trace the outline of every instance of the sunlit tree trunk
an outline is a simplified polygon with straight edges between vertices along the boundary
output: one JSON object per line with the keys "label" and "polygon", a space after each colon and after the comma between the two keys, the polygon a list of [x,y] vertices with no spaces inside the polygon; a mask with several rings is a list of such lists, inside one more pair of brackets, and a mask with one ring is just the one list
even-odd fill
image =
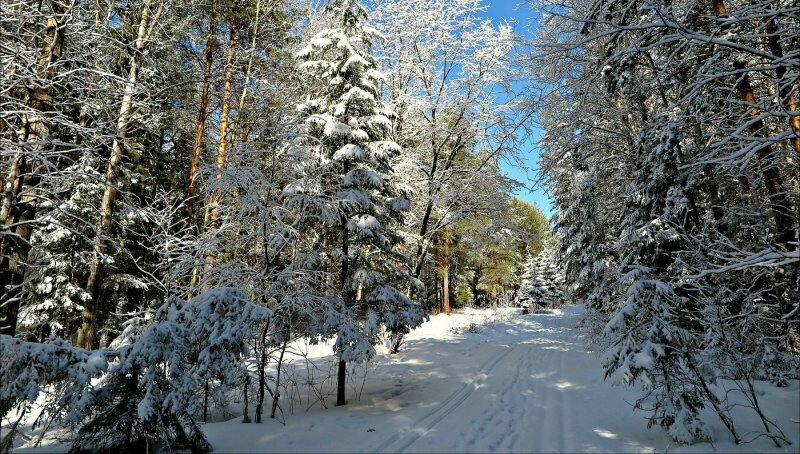
{"label": "sunlit tree trunk", "polygon": [[[220,180],[227,164],[229,147],[229,124],[233,78],[235,62],[236,30],[236,22],[233,18],[229,24],[229,37],[226,54],[226,65],[222,104],[220,119],[220,136],[216,159],[217,172],[215,178]],[[215,192],[211,197],[205,211],[204,224],[209,231],[218,227],[221,211],[220,205],[222,194]],[[217,251],[213,245],[209,248],[206,258],[205,269],[208,271],[216,265]],[[207,281],[206,286],[210,285]]]}
{"label": "sunlit tree trunk", "polygon": [[[769,162],[772,152],[771,146],[767,144],[760,147],[757,154],[761,162],[762,174],[769,197],[771,209],[778,233],[778,239],[782,244],[787,245],[794,239],[791,214],[792,213],[779,170],[775,165]],[[737,88],[742,101],[754,106],[757,104],[748,74],[744,73],[740,78],[737,84]],[[764,123],[760,120],[755,120],[749,126],[750,132],[757,137],[763,135]],[[752,107],[750,115],[757,118],[761,113],[760,108]],[[738,61],[733,66],[738,70],[745,70],[744,64]]]}
{"label": "sunlit tree trunk", "polygon": [[[762,174],[770,202],[770,207],[778,235],[778,241],[788,247],[790,242],[794,239],[792,213],[779,170],[775,165],[769,162],[772,152],[772,147],[768,143],[758,147],[757,155],[761,164]],[[737,89],[740,99],[751,106],[750,115],[756,119],[762,112],[757,106],[755,95],[748,73],[743,62],[736,60],[733,65],[736,70],[742,72],[737,82]],[[749,124],[748,128],[753,136],[758,137],[763,135],[764,124],[759,118]],[[713,11],[716,16],[723,16],[729,13],[723,0],[713,0]]]}
{"label": "sunlit tree trunk", "polygon": [[214,53],[216,46],[216,13],[214,4],[212,1],[209,22],[209,35],[206,41],[205,54],[203,72],[203,79],[200,91],[200,96],[198,110],[198,115],[189,176],[189,182],[187,192],[187,204],[186,206],[188,222],[191,223],[194,210],[196,191],[196,179],[199,168],[203,150],[203,146],[206,126],[209,101],[209,92]]}
{"label": "sunlit tree trunk", "polygon": [[91,297],[82,314],[82,322],[77,335],[76,345],[86,349],[94,348],[97,321],[103,309],[99,296],[99,283],[103,272],[102,265],[105,248],[103,243],[111,232],[113,211],[117,196],[117,189],[122,173],[121,165],[125,152],[123,142],[127,137],[128,129],[133,112],[133,97],[145,49],[151,32],[163,9],[163,3],[153,15],[152,8],[153,0],[145,0],[134,46],[134,50],[129,62],[128,75],[125,85],[116,127],[116,133],[111,148],[111,155],[107,169],[105,187],[100,209],[100,219],[95,240],[95,253],[90,268],[90,272],[87,282],[86,291]]}
{"label": "sunlit tree trunk", "polygon": [[436,266],[437,275],[441,276],[441,305],[436,304],[437,312],[440,310],[448,314],[451,314],[450,295],[450,254],[451,254],[449,229],[445,227],[438,236],[438,244],[435,251],[436,255],[434,262]]}
{"label": "sunlit tree trunk", "polygon": [[[800,116],[797,99],[794,95],[796,85],[784,80],[787,70],[785,65],[779,64],[776,68],[776,74],[779,87],[779,95],[787,112],[790,116],[789,123],[795,135],[791,142],[795,152],[800,154]],[[783,59],[784,55],[782,47],[779,40],[779,31],[774,17],[766,19],[766,28],[768,36],[768,42],[771,53],[779,59]]]}

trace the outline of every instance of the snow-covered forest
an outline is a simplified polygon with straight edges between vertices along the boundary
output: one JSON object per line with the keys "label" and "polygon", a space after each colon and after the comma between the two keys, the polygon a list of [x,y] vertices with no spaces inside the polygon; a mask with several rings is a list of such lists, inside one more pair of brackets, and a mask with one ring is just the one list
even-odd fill
{"label": "snow-covered forest", "polygon": [[800,447],[800,3],[786,0],[0,0],[0,452],[215,452],[796,452]]}

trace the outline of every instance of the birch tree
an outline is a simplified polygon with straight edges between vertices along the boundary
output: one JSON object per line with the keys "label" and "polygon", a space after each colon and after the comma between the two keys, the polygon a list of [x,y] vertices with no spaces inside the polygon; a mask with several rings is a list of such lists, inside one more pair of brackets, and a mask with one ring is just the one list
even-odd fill
{"label": "birch tree", "polygon": [[155,6],[152,0],[144,0],[140,7],[140,16],[135,39],[131,44],[132,51],[127,70],[127,78],[124,85],[122,98],[116,124],[116,131],[111,147],[111,153],[107,169],[105,187],[100,207],[100,217],[97,228],[98,234],[95,240],[95,256],[92,261],[86,287],[86,293],[92,298],[82,313],[82,322],[77,337],[77,345],[87,349],[93,349],[96,338],[96,323],[102,312],[110,310],[99,299],[98,288],[101,277],[105,250],[104,243],[111,232],[114,207],[116,201],[119,182],[122,170],[122,162],[125,154],[123,142],[126,140],[133,110],[133,101],[145,52],[156,24],[163,12],[164,4]]}
{"label": "birch tree", "polygon": [[520,164],[518,142],[530,116],[509,85],[515,36],[511,26],[481,19],[480,15],[486,8],[480,0],[416,1],[411,2],[387,1],[375,7],[374,18],[382,37],[379,56],[383,65],[388,69],[385,88],[401,119],[396,132],[397,140],[408,150],[401,164],[407,185],[415,190],[415,196],[406,229],[413,248],[413,274],[419,278],[429,252],[440,231],[453,223],[474,213],[486,213],[494,201],[481,199],[462,204],[465,194],[458,188],[470,188],[488,180],[510,188],[519,183],[507,179],[497,168],[500,159]]}

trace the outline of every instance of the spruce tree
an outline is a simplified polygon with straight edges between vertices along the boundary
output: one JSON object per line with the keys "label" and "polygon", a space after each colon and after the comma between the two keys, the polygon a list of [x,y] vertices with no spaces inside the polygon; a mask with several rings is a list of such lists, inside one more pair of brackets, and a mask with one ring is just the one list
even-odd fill
{"label": "spruce tree", "polygon": [[326,9],[332,26],[315,35],[297,56],[301,62],[299,68],[314,89],[308,100],[300,106],[309,138],[297,177],[285,190],[294,205],[305,213],[305,229],[315,238],[314,247],[321,251],[322,265],[327,271],[338,275],[332,292],[337,298],[322,311],[329,334],[337,337],[334,348],[339,360],[337,405],[344,404],[346,362],[367,360],[374,355],[374,349],[382,324],[391,333],[402,333],[422,323],[422,311],[400,290],[410,286],[410,277],[401,267],[404,258],[395,251],[402,239],[397,232],[404,211],[409,210],[409,199],[397,188],[390,161],[401,152],[399,145],[389,139],[395,113],[380,100],[379,84],[382,76],[370,51],[376,32],[366,24],[367,14],[363,6],[355,0],[333,0]]}
{"label": "spruce tree", "polygon": [[531,308],[535,306],[540,308],[556,306],[563,303],[563,275],[555,260],[553,250],[548,248],[543,250],[536,256],[529,255],[525,265],[520,287],[517,296],[517,304]]}
{"label": "spruce tree", "polygon": [[92,225],[82,220],[91,218],[94,211],[94,203],[103,191],[102,176],[98,171],[97,159],[89,153],[84,153],[76,163],[63,171],[72,176],[71,180],[57,178],[56,183],[61,185],[52,192],[69,194],[64,200],[50,199],[43,202],[40,207],[42,214],[39,228],[32,233],[31,269],[29,277],[27,304],[22,305],[19,327],[31,337],[43,340],[51,335],[67,337],[77,328],[75,321],[80,317],[80,312],[90,297],[79,284],[87,277],[86,270],[91,259],[92,250],[90,242]]}

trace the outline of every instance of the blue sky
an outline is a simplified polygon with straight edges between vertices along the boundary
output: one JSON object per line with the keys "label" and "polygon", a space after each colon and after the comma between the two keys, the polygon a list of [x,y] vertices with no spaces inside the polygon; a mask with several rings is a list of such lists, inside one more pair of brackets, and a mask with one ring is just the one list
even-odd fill
{"label": "blue sky", "polygon": [[[553,213],[550,201],[542,189],[536,186],[534,182],[539,152],[535,144],[536,136],[526,142],[524,156],[528,169],[522,169],[508,162],[501,163],[506,173],[526,185],[530,189],[518,191],[515,195],[524,200],[539,207],[549,218]],[[520,4],[520,0],[486,0],[489,7],[485,15],[499,22],[504,19],[517,23],[517,31],[526,35],[530,33],[527,26],[532,13],[528,6]]]}

